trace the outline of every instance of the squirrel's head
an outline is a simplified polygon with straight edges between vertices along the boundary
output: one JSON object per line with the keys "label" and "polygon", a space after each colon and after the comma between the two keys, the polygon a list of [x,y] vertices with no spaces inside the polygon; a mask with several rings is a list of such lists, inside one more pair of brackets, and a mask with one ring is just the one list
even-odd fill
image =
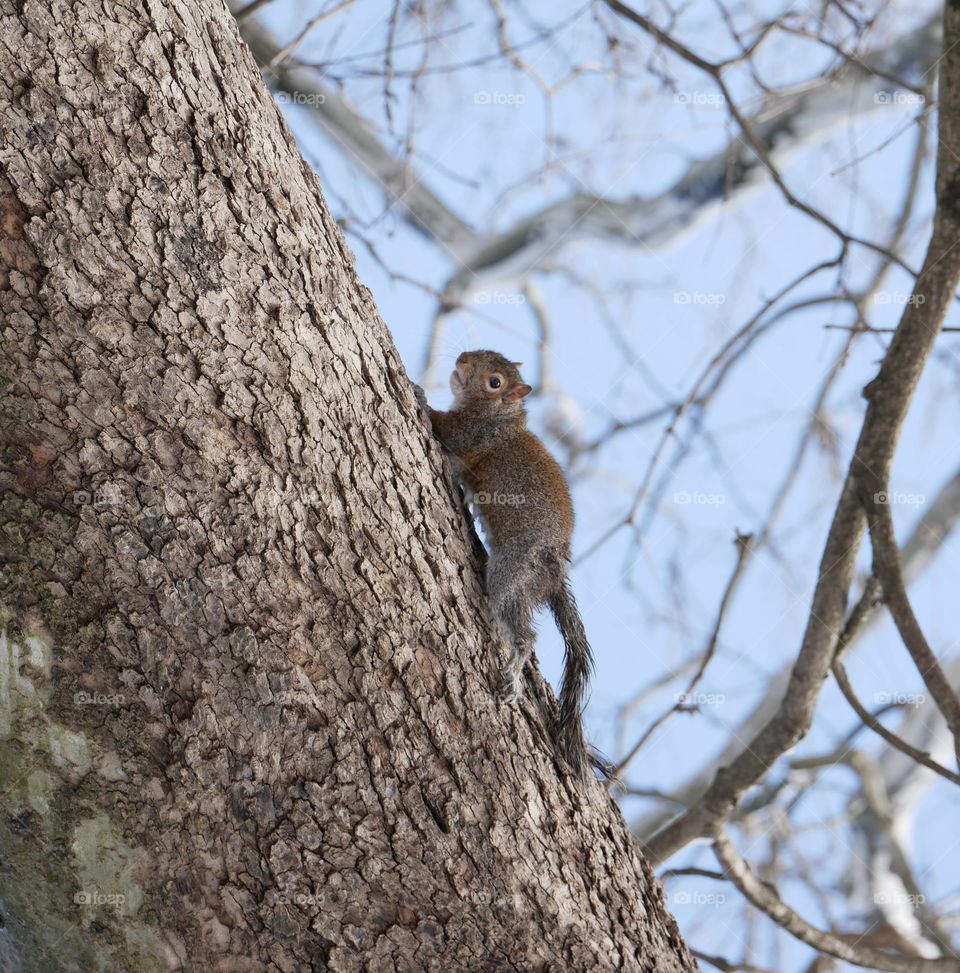
{"label": "squirrel's head", "polygon": [[450,386],[454,396],[456,409],[467,407],[490,413],[500,413],[507,416],[523,413],[523,398],[532,391],[531,387],[523,382],[519,370],[520,362],[511,362],[497,352],[485,350],[463,352],[457,359],[456,366],[450,378]]}

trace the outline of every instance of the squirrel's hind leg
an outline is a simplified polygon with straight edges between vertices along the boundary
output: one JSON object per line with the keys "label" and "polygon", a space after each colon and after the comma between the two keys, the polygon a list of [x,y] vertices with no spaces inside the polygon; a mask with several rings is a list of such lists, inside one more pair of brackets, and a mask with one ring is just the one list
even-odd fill
{"label": "squirrel's hind leg", "polygon": [[530,570],[522,558],[512,558],[502,552],[495,552],[488,561],[487,586],[491,610],[498,629],[509,650],[508,662],[503,668],[498,694],[506,702],[513,701],[521,694],[523,669],[531,655],[535,638],[533,623],[534,604],[531,599]]}
{"label": "squirrel's hind leg", "polygon": [[505,602],[499,609],[499,619],[510,634],[509,642],[511,649],[507,664],[502,670],[498,693],[504,702],[512,702],[522,694],[522,676],[524,668],[531,657],[535,635],[533,628],[530,608],[520,599],[515,598]]}

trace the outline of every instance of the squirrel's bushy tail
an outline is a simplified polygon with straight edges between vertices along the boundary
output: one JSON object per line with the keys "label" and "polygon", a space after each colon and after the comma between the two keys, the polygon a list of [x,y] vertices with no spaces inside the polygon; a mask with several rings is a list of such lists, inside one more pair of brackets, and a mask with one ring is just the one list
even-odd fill
{"label": "squirrel's bushy tail", "polygon": [[562,582],[548,600],[548,604],[564,640],[565,646],[564,670],[560,698],[560,712],[556,734],[557,744],[563,757],[577,775],[583,777],[587,775],[591,766],[596,762],[589,752],[582,726],[582,712],[589,679],[593,668],[593,657],[569,582],[564,576]]}

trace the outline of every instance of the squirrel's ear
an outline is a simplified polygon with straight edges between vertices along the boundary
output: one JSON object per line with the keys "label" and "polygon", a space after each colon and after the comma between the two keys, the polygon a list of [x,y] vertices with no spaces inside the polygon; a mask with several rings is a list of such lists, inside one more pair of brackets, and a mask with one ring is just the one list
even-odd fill
{"label": "squirrel's ear", "polygon": [[532,387],[526,384],[521,384],[508,391],[504,397],[505,400],[511,401],[520,399],[526,396],[532,392]]}
{"label": "squirrel's ear", "polygon": [[519,369],[523,366],[523,362],[511,362],[511,364],[515,367]]}

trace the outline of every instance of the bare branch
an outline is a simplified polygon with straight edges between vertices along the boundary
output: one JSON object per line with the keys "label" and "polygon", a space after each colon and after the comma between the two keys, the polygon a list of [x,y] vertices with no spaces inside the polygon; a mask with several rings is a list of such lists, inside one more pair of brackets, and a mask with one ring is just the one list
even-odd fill
{"label": "bare branch", "polygon": [[[315,70],[294,64],[282,63],[267,73],[266,80],[291,96],[311,112],[327,133],[357,162],[370,177],[381,184],[398,210],[417,231],[442,244],[453,257],[475,247],[479,238],[473,229],[455,214],[422,180],[411,165],[394,157],[375,135],[369,123],[331,86],[324,84]],[[242,35],[260,65],[268,66],[281,49],[271,32],[254,18],[244,18],[239,24]]]}
{"label": "bare branch", "polygon": [[[903,546],[901,557],[907,580],[918,578],[960,521],[960,468],[952,478],[944,484]],[[742,750],[742,740],[753,738],[775,713],[788,683],[790,673],[788,668],[776,676],[758,707],[737,727],[731,742],[714,766],[733,760]],[[880,603],[880,588],[876,579],[870,578],[866,582],[863,593],[849,615],[839,642],[835,660],[859,637],[873,618]],[[699,773],[676,794],[670,795],[670,804],[691,807],[708,786],[712,771]],[[662,812],[636,823],[634,832],[643,844],[665,823],[666,817]]]}
{"label": "bare branch", "polygon": [[899,258],[870,241],[852,236],[827,215],[799,198],[787,185],[773,159],[770,146],[737,104],[723,76],[723,69],[731,62],[709,62],[656,25],[653,21],[617,0],[603,0],[609,8],[645,31],[684,60],[698,68],[712,78],[726,104],[728,111],[742,132],[744,140],[790,205],[807,215],[841,240],[845,244],[854,243],[880,253],[900,264]]}
{"label": "bare branch", "polygon": [[751,964],[731,962],[719,956],[705,953],[692,948],[691,951],[698,960],[705,962],[724,973],[771,973],[771,971]]}
{"label": "bare branch", "polygon": [[[932,65],[938,49],[938,25],[932,20],[888,49],[879,49],[849,62],[840,78],[824,77],[800,90],[770,97],[757,114],[742,119],[754,138],[749,148],[736,138],[713,155],[697,161],[666,192],[654,197],[612,198],[583,189],[551,203],[500,232],[484,235],[442,200],[408,162],[396,159],[378,138],[372,125],[312,68],[301,64],[280,64],[267,78],[309,110],[324,130],[386,190],[390,203],[416,231],[443,245],[457,267],[444,289],[444,306],[458,307],[472,290],[523,279],[547,258],[586,237],[603,238],[655,249],[675,242],[713,215],[715,205],[732,203],[739,194],[753,187],[763,173],[759,159],[783,161],[788,154],[866,110],[884,110],[884,96],[905,85],[893,80],[901,76],[922,76]],[[281,48],[268,30],[252,18],[244,17],[240,23],[241,32],[260,64],[268,65]]]}
{"label": "bare branch", "polygon": [[929,754],[919,750],[888,729],[863,706],[853,689],[845,669],[840,661],[835,661],[832,668],[839,687],[845,698],[863,722],[867,726],[891,745],[919,763],[955,784],[960,784],[960,776],[932,759]]}
{"label": "bare branch", "polygon": [[718,644],[720,632],[732,594],[753,552],[750,535],[739,535],[736,539],[736,561],[724,591],[707,645],[700,657],[698,666],[683,692],[678,695],[675,704],[653,721],[637,742],[616,766],[615,772],[618,777],[634,758],[646,742],[671,715],[687,706],[691,693],[699,682],[714,655]]}
{"label": "bare branch", "polygon": [[862,462],[858,475],[862,488],[861,498],[868,515],[870,536],[873,549],[873,570],[883,589],[884,598],[903,641],[954,737],[955,751],[960,762],[960,702],[930,646],[912,609],[903,576],[885,480],[867,462]]}
{"label": "bare branch", "polygon": [[818,929],[802,918],[785,904],[771,887],[757,878],[727,835],[720,831],[714,836],[713,846],[718,859],[723,865],[728,876],[752,904],[801,941],[820,951],[859,966],[875,970],[885,970],[894,973],[959,973],[960,960],[948,958],[927,959],[886,952],[850,942],[833,933]]}
{"label": "bare branch", "polygon": [[[265,66],[270,70],[274,70],[286,61],[319,23],[334,15],[352,4],[356,0],[342,0],[331,7],[323,10],[308,21],[302,29],[291,41],[276,52]],[[250,11],[244,11],[244,16]]]}
{"label": "bare branch", "polygon": [[945,11],[944,54],[941,63],[937,203],[934,225],[921,273],[876,377],[864,391],[869,404],[824,549],[812,605],[800,651],[778,711],[730,765],[722,768],[697,804],[670,823],[647,843],[648,856],[658,863],[691,841],[709,833],[732,812],[744,792],[762,778],[771,765],[807,733],[821,686],[829,670],[843,627],[846,602],[867,521],[858,495],[860,470],[872,470],[882,483],[887,481],[901,428],[924,365],[932,349],[960,279],[960,215],[956,188],[960,175],[960,12],[948,4]]}

